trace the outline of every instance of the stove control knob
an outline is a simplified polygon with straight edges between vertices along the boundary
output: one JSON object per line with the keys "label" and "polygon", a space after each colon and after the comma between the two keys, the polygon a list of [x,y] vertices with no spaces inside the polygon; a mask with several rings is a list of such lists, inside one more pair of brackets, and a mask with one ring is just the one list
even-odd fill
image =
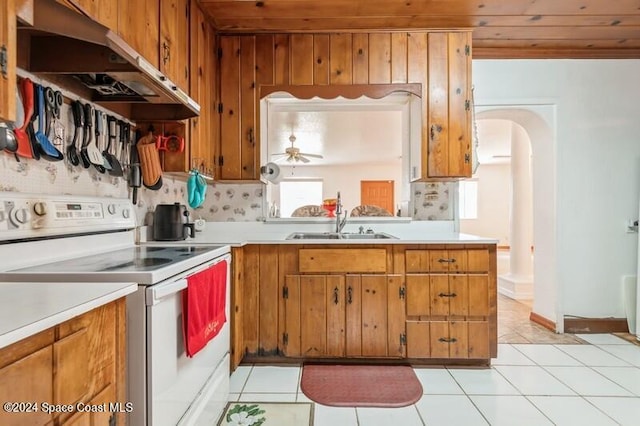
{"label": "stove control knob", "polygon": [[46,205],[44,202],[36,202],[33,207],[34,212],[39,216],[43,216],[47,214]]}
{"label": "stove control knob", "polygon": [[30,219],[31,215],[28,209],[23,207],[24,208],[18,208],[11,211],[10,218],[12,223],[17,226],[27,223]]}
{"label": "stove control knob", "polygon": [[116,205],[114,204],[109,204],[107,208],[108,213],[112,215],[116,213]]}
{"label": "stove control knob", "polygon": [[125,219],[128,219],[130,216],[130,210],[128,208],[124,208],[126,209],[123,209],[122,214]]}

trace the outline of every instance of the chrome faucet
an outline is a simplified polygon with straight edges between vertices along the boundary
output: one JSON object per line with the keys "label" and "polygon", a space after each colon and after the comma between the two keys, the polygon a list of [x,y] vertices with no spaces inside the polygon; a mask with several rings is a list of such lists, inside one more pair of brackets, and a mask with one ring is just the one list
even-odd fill
{"label": "chrome faucet", "polygon": [[343,212],[343,207],[342,205],[340,192],[339,191],[337,192],[336,207],[335,213],[336,217],[336,227],[335,232],[339,235],[346,224],[347,218],[347,213],[345,212],[342,220],[341,222],[340,217]]}

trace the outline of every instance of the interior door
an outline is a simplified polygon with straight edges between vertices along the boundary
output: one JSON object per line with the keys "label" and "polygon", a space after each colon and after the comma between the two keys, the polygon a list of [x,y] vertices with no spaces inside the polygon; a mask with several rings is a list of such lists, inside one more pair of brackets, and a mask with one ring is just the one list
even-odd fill
{"label": "interior door", "polygon": [[374,205],[385,209],[393,215],[395,213],[394,204],[394,180],[385,180],[367,181],[363,180],[361,183],[361,205]]}

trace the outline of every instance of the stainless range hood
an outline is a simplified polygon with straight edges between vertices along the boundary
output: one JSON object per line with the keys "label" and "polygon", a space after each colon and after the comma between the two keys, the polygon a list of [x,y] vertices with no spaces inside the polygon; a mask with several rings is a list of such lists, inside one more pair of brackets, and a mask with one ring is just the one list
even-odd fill
{"label": "stainless range hood", "polygon": [[89,87],[92,91],[92,100],[99,103],[115,102],[131,104],[132,120],[180,120],[198,116],[201,107],[173,82],[146,60],[114,32],[80,13],[74,11],[52,0],[37,0],[34,4],[34,26],[28,29],[31,33],[31,45],[29,59],[29,71],[35,74],[48,74],[69,76]]}

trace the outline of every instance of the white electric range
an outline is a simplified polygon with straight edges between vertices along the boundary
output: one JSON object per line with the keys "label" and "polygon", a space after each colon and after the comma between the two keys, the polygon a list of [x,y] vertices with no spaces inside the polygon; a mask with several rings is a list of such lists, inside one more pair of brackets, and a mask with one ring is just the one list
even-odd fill
{"label": "white electric range", "polygon": [[[129,417],[129,425],[168,425],[215,424],[228,399],[229,384],[230,312],[229,307],[230,247],[221,245],[191,245],[187,244],[135,245],[134,234],[136,223],[133,206],[125,199],[41,195],[0,192],[0,281],[37,282],[107,282],[138,282],[138,291],[127,296],[127,375],[128,397],[134,408]],[[227,268],[225,313],[227,320],[218,335],[193,357],[187,357],[185,352],[182,319],[182,293],[186,289],[188,276],[205,270],[224,260]]]}

